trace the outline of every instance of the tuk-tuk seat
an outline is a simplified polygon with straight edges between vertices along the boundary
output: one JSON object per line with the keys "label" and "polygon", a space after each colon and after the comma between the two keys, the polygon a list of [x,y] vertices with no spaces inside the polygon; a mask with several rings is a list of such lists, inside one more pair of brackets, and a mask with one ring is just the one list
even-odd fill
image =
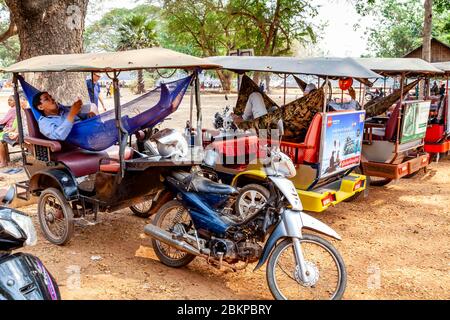
{"label": "tuk-tuk seat", "polygon": [[397,128],[399,112],[400,112],[400,103],[397,103],[397,104],[386,123],[385,122],[384,128],[382,127],[380,128],[376,127],[372,128],[372,140],[385,141],[391,141],[395,136]]}
{"label": "tuk-tuk seat", "polygon": [[322,113],[317,113],[314,117],[308,129],[304,142],[300,143],[296,143],[284,142],[281,143],[281,149],[289,155],[295,164],[303,164],[304,162],[311,163],[317,163],[318,161],[320,146],[321,131],[322,121]]}
{"label": "tuk-tuk seat", "polygon": [[384,140],[389,141],[393,139],[396,134],[398,123],[398,116],[399,118],[401,104],[398,102],[395,108],[391,114],[386,124],[386,128],[385,133]]}
{"label": "tuk-tuk seat", "polygon": [[[26,117],[29,135],[24,138],[25,142],[33,146],[41,146],[50,150],[49,154],[46,152],[37,148],[35,149],[35,153],[39,153],[42,157],[42,161],[50,161],[61,162],[69,168],[75,177],[79,177],[95,173],[100,170],[100,161],[105,158],[119,158],[119,146],[113,146],[101,152],[93,152],[79,148],[63,142],[48,139],[40,132],[38,124],[32,113],[32,109],[25,109],[25,113]],[[132,158],[133,150],[129,147],[124,157]]]}

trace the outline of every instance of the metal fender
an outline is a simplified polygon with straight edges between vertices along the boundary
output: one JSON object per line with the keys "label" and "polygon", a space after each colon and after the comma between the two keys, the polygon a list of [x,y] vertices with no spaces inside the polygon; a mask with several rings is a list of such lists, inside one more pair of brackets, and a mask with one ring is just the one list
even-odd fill
{"label": "metal fender", "polygon": [[254,177],[260,180],[265,180],[267,177],[266,173],[264,171],[260,170],[248,170],[240,173],[235,176],[232,181],[231,186],[235,187],[237,184],[240,178],[244,176]]}
{"label": "metal fender", "polygon": [[40,171],[36,173],[31,177],[30,182],[30,192],[47,188],[52,187],[56,187],[60,189],[63,193],[65,197],[68,201],[78,198],[78,190],[76,181],[72,174],[65,169],[59,168],[53,169]]}
{"label": "metal fender", "polygon": [[302,224],[303,224],[302,228],[307,229],[318,232],[336,239],[341,241],[341,238],[337,232],[336,232],[331,228],[322,222],[302,212],[301,215]]}

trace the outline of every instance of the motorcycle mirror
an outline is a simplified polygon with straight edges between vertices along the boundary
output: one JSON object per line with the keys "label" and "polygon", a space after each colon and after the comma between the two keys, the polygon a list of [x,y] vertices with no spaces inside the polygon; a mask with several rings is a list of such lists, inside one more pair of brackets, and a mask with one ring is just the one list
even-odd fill
{"label": "motorcycle mirror", "polygon": [[279,132],[280,138],[283,134],[284,136],[284,126],[283,121],[284,120],[280,119],[277,124],[277,127]]}
{"label": "motorcycle mirror", "polygon": [[14,200],[16,193],[15,187],[14,186],[10,186],[3,198],[2,201],[2,202],[4,205],[8,205]]}
{"label": "motorcycle mirror", "polygon": [[281,140],[283,135],[284,135],[284,126],[282,118],[281,120],[280,118],[277,124],[279,139],[280,144],[281,144]]}

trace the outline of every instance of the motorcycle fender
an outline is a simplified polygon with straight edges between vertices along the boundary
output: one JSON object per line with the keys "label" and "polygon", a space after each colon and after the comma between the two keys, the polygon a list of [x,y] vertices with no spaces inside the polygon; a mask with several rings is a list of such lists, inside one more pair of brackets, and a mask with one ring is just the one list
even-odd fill
{"label": "motorcycle fender", "polygon": [[248,170],[240,173],[235,176],[232,181],[231,186],[235,187],[237,186],[240,179],[240,178],[244,177],[251,178],[253,177],[254,179],[259,181],[261,180],[265,180],[267,177],[266,173],[264,171],[260,170]]}
{"label": "motorcycle fender", "polygon": [[263,252],[259,261],[254,271],[258,270],[267,260],[272,250],[276,245],[278,241],[287,237],[296,238],[302,238],[302,221],[300,217],[300,212],[291,210],[285,210],[282,215],[282,219],[278,223],[272,232],[264,247]]}
{"label": "motorcycle fender", "polygon": [[328,226],[320,221],[304,213],[301,213],[301,217],[302,223],[304,229],[308,229],[325,235],[329,236],[338,240],[342,240],[338,233]]}

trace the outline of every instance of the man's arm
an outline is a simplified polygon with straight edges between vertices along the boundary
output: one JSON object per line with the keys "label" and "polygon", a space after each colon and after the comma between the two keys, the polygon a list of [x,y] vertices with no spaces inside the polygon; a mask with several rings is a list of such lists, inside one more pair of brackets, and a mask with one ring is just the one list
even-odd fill
{"label": "man's arm", "polygon": [[59,140],[64,141],[67,137],[72,129],[73,125],[73,122],[68,121],[66,117],[62,123],[60,123],[60,119],[56,118],[52,118],[42,117],[38,123],[40,131],[43,135],[50,139],[55,140]]}
{"label": "man's arm", "polygon": [[101,94],[99,94],[98,98],[101,103],[103,107],[103,110],[106,111],[107,111],[107,110],[105,106],[105,105],[101,96]]}

